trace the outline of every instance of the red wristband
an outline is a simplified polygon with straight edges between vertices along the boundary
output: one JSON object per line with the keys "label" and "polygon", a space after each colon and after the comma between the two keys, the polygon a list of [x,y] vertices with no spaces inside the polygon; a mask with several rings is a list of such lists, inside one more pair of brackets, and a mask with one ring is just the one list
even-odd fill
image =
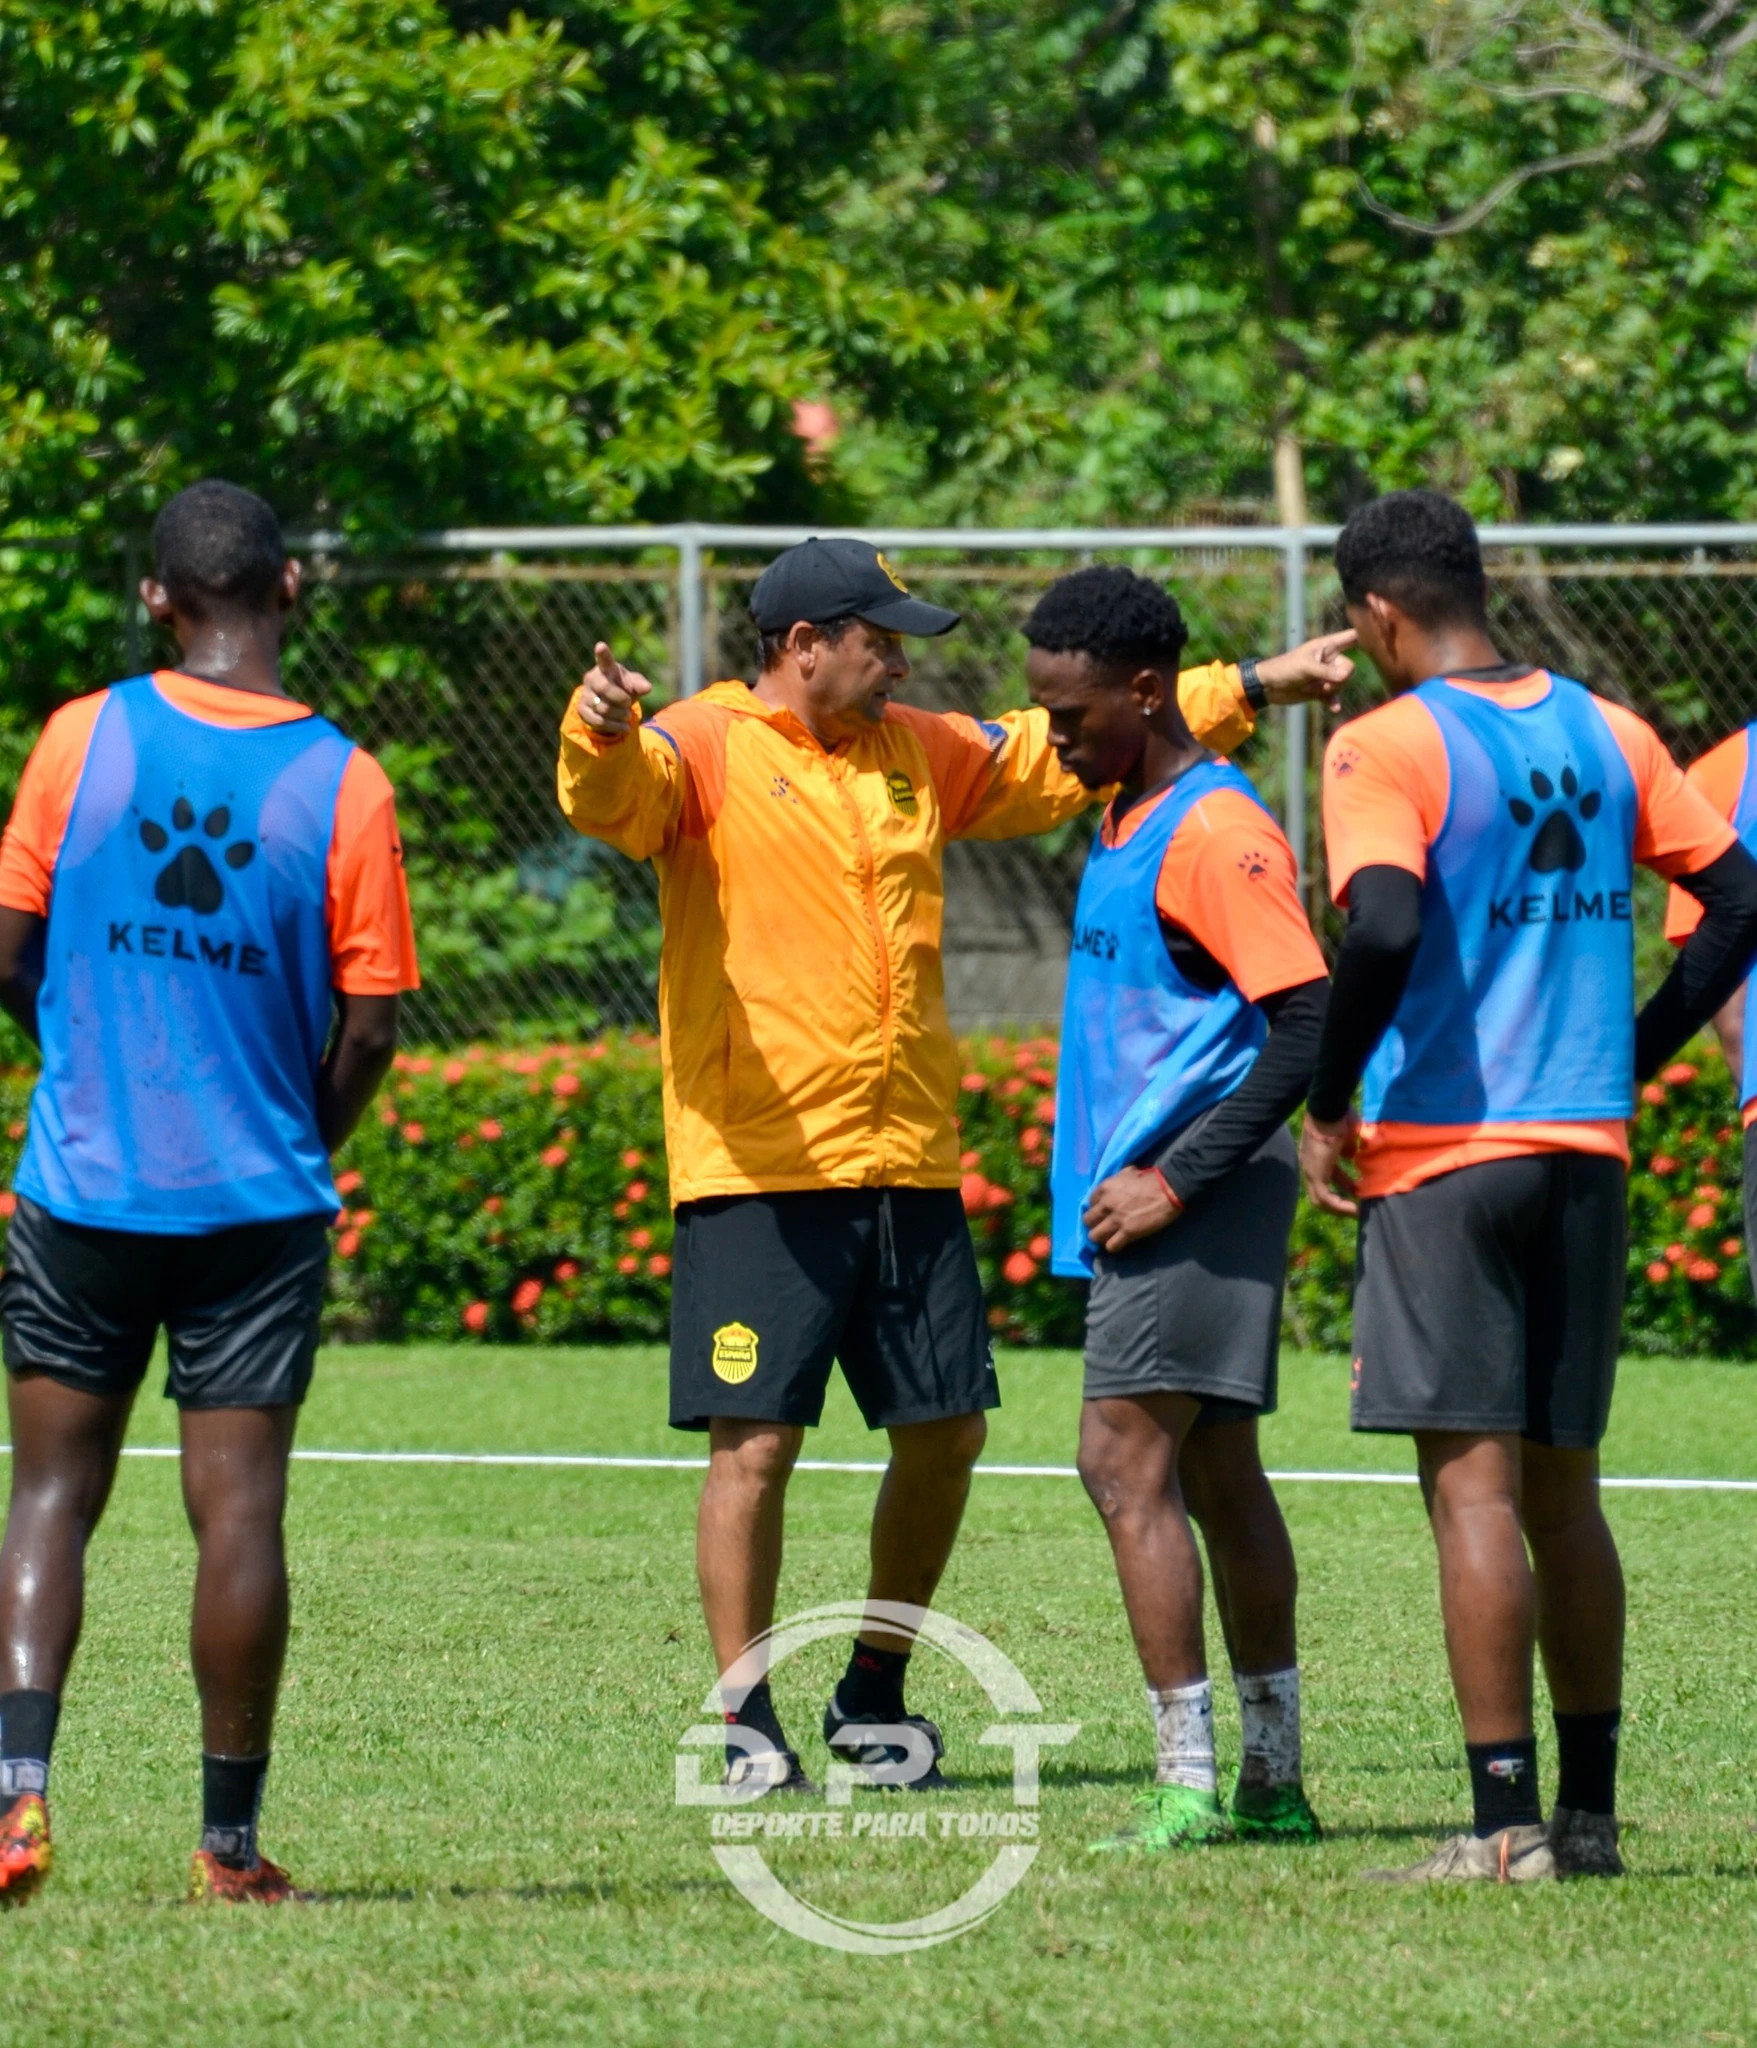
{"label": "red wristband", "polygon": [[1161,1170],[1156,1166],[1151,1169],[1171,1206],[1174,1215],[1181,1215],[1184,1211],[1185,1205],[1172,1187]]}

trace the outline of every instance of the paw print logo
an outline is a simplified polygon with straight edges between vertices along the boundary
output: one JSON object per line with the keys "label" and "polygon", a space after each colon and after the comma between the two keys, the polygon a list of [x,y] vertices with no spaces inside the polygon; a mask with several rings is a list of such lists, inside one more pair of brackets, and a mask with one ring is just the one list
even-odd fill
{"label": "paw print logo", "polygon": [[[169,909],[189,909],[203,916],[219,910],[224,900],[224,884],[202,844],[192,840],[179,848],[155,878],[154,895],[157,902]],[[223,840],[232,827],[230,809],[221,805],[211,809],[201,821],[201,831],[211,842]],[[140,841],[154,855],[166,851],[172,835],[153,819],[142,819],[139,826]],[[196,810],[186,797],[178,796],[171,809],[171,825],[176,833],[186,835],[196,830]],[[220,858],[232,870],[242,870],[253,860],[256,849],[253,841],[241,839],[226,846]]]}
{"label": "paw print logo", "polygon": [[1360,763],[1361,757],[1357,748],[1347,743],[1341,743],[1333,748],[1330,755],[1330,771],[1334,778],[1345,778],[1351,775]]}
{"label": "paw print logo", "polygon": [[1255,882],[1269,872],[1268,856],[1259,849],[1253,848],[1239,859],[1237,866],[1245,875],[1248,880]]}
{"label": "paw print logo", "polygon": [[[1560,773],[1560,801],[1543,819],[1536,832],[1529,852],[1529,865],[1537,873],[1576,872],[1585,865],[1588,852],[1572,811],[1588,823],[1598,814],[1602,804],[1602,791],[1582,791],[1574,768],[1565,766]],[[1549,804],[1557,798],[1557,786],[1543,770],[1533,767],[1529,776],[1531,792],[1539,804]],[[1508,797],[1510,814],[1521,827],[1531,826],[1537,819],[1537,807],[1521,796]]]}

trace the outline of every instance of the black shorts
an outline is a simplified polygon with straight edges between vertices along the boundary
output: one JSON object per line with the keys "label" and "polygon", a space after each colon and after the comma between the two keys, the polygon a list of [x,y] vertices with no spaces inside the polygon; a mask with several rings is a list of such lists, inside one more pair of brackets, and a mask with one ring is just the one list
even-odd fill
{"label": "black shorts", "polygon": [[1354,1312],[1353,1428],[1359,1431],[1516,1433],[1542,1445],[1595,1448],[1605,1432],[1614,1384],[1625,1282],[1627,1227],[1625,1170],[1615,1158],[1556,1151],[1487,1162],[1443,1174],[1406,1192],[1362,1202]]}
{"label": "black shorts", "polygon": [[869,1428],[891,1427],[973,1413],[1000,1405],[978,1270],[960,1198],[955,1190],[891,1188],[757,1194],[701,1200],[678,1207],[673,1255],[671,1424],[696,1431],[722,1416],[813,1427],[820,1419],[832,1364],[838,1361]]}
{"label": "black shorts", "polygon": [[163,1236],[70,1224],[21,1197],[10,1225],[0,1301],[5,1366],[14,1374],[40,1372],[67,1386],[98,1395],[132,1394],[142,1383],[161,1324],[167,1333],[170,1366],[165,1393],[185,1409],[283,1406],[303,1402],[312,1375],[329,1261],[327,1214],[251,1224],[199,1235]]}

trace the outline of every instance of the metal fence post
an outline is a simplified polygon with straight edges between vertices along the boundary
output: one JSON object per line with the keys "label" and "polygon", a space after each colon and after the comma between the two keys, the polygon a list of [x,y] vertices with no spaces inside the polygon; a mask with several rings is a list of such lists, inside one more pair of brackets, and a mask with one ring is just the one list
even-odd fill
{"label": "metal fence post", "polygon": [[[1285,752],[1284,825],[1303,887],[1307,853],[1307,780],[1309,711],[1305,703],[1287,707],[1284,720]],[[1306,553],[1304,528],[1288,528],[1284,554],[1284,614],[1286,643],[1291,647],[1306,639]]]}
{"label": "metal fence post", "polygon": [[686,527],[678,539],[679,607],[679,695],[689,696],[698,692],[704,684],[704,601],[701,542],[695,530]]}

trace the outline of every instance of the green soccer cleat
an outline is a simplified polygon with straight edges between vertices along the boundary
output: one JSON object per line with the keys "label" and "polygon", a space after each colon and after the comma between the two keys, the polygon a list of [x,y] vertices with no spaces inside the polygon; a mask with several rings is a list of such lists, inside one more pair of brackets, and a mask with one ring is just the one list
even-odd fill
{"label": "green soccer cleat", "polygon": [[1134,1799],[1132,1817],[1113,1835],[1089,1846],[1088,1854],[1123,1853],[1159,1853],[1233,1840],[1233,1828],[1215,1793],[1184,1786],[1158,1786]]}
{"label": "green soccer cleat", "polygon": [[1279,1843],[1312,1843],[1322,1838],[1322,1828],[1300,1784],[1266,1787],[1237,1784],[1233,1792],[1229,1817],[1240,1841]]}

